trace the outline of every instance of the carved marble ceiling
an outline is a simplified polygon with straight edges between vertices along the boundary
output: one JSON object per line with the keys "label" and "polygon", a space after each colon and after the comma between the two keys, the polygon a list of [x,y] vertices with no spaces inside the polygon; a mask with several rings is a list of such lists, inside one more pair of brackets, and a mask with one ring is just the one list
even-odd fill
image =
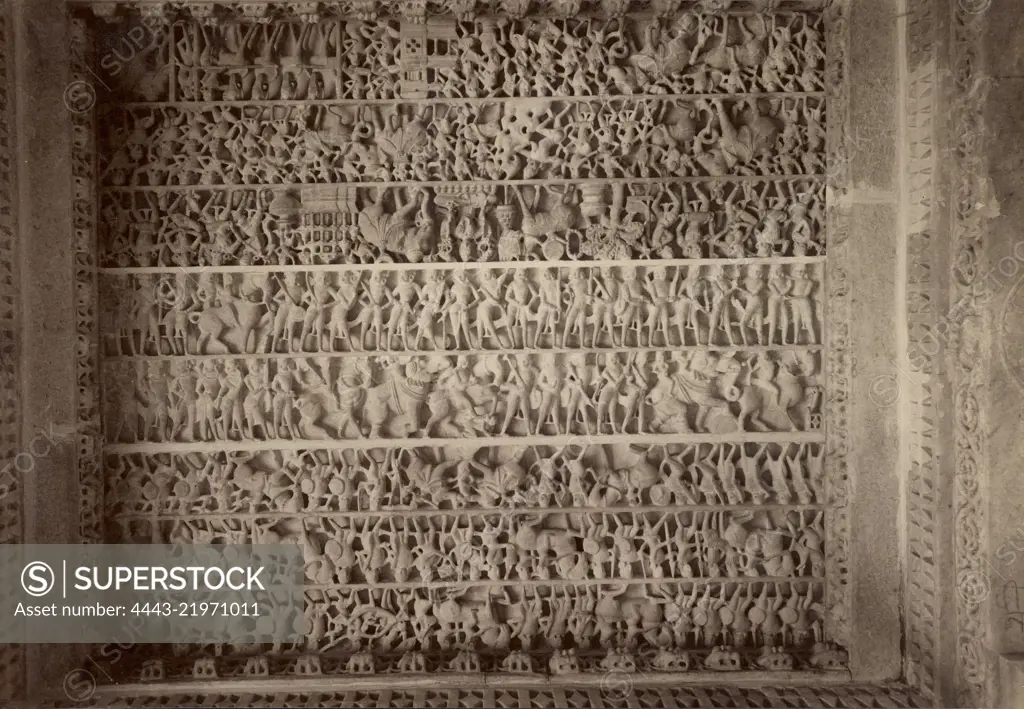
{"label": "carved marble ceiling", "polygon": [[682,10],[679,3],[555,3],[546,13],[473,14],[472,3],[370,14],[356,5],[337,16],[298,4],[269,21],[238,5],[119,15],[80,33],[79,73],[92,72],[102,83],[95,119],[79,119],[78,130],[95,137],[96,160],[78,163],[82,182],[96,180],[98,251],[82,256],[98,265],[97,339],[103,449],[83,466],[95,465],[98,537],[111,542],[292,542],[302,545],[309,569],[306,642],[294,647],[236,647],[159,653],[132,670],[150,679],[208,672],[232,675],[504,670],[522,673],[717,670],[843,670],[847,618],[843,467],[826,453],[831,435],[844,435],[827,376],[840,366],[827,283],[825,26],[817,4],[771,2]]}

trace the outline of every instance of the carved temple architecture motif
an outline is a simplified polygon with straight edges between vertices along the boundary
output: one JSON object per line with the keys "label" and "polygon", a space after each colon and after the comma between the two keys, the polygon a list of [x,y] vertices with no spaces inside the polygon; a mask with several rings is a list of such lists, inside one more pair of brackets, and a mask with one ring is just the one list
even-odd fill
{"label": "carved temple architecture motif", "polygon": [[[96,497],[106,542],[286,542],[302,546],[308,574],[305,642],[292,647],[178,647],[173,654],[139,649],[114,669],[136,681],[186,677],[451,672],[550,674],[773,671],[819,673],[846,669],[846,564],[827,561],[845,548],[843,468],[825,455],[845,425],[830,402],[829,376],[840,366],[828,255],[825,24],[821,3],[692,4],[558,1],[534,16],[521,1],[496,14],[456,1],[443,13],[428,3],[352,3],[347,13],[304,2],[270,19],[257,4],[185,10],[148,4],[144,16],[111,12],[80,49],[79,65],[107,78],[94,117],[75,119],[95,134],[95,161],[83,161],[82,201],[96,200],[86,218],[98,233],[96,331],[102,451],[79,458],[103,471]],[[149,41],[127,70],[113,73],[98,47],[144,21]]]}

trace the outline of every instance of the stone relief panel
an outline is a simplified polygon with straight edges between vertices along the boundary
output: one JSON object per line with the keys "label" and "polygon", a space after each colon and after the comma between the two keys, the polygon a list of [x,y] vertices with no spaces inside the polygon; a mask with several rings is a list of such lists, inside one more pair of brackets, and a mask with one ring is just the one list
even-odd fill
{"label": "stone relief panel", "polygon": [[575,442],[562,447],[539,446],[446,447],[434,450],[414,447],[355,450],[277,450],[206,453],[110,454],[106,459],[108,515],[115,518],[166,516],[170,519],[207,514],[314,513],[324,516],[354,512],[494,510],[643,507],[670,508],[775,504],[804,507],[825,505],[822,444],[705,443],[652,445],[628,444],[583,445]]}
{"label": "stone relief panel", "polygon": [[[806,93],[823,91],[824,33],[819,16],[801,13],[708,15],[685,11],[670,17],[621,16],[612,22],[587,16],[542,22],[504,17],[460,21],[456,18],[430,17],[427,21],[427,42],[423,48],[428,98],[460,98],[765,93]],[[120,76],[116,88],[125,101],[149,102],[175,99],[180,102],[394,99],[402,78],[396,69],[406,60],[401,20],[371,21],[350,19],[306,23],[299,21],[213,25],[177,24],[170,34],[164,28],[149,43],[147,72]]]}
{"label": "stone relief panel", "polygon": [[660,259],[819,257],[825,254],[824,184],[811,179],[775,180],[755,179],[738,181],[547,184],[500,184],[488,182],[408,187],[305,186],[291,189],[137,189],[104,191],[100,213],[100,260],[108,268],[246,265],[339,265],[343,264],[548,261]]}
{"label": "stone relief panel", "polygon": [[[448,15],[408,4],[401,13],[359,2],[337,16],[322,6],[285,9],[271,19],[256,4],[173,14],[153,27],[144,76],[120,76],[98,112],[97,198],[105,533],[113,542],[281,542],[300,544],[307,560],[307,638],[297,647],[182,648],[141,668],[143,679],[174,677],[177,664],[204,678],[236,664],[244,675],[464,671],[572,673],[843,669],[849,658],[829,633],[833,576],[826,564],[835,494],[825,478],[827,332],[824,23],[817,7],[769,2],[737,11],[604,3],[560,2],[529,18],[525,2],[479,16],[467,2]],[[112,11],[106,34],[126,27]]]}
{"label": "stone relief panel", "polygon": [[101,118],[107,125],[101,183],[113,186],[472,181],[481,180],[555,180],[792,175],[811,175],[824,173],[823,99],[816,97],[757,98],[647,99],[639,101],[564,101],[540,99],[489,102],[412,104],[222,105],[206,108],[174,107],[109,109]]}
{"label": "stone relief panel", "polygon": [[[100,294],[111,304],[104,310],[105,354],[109,357],[172,355],[343,353],[370,352],[647,347],[813,346],[821,344],[823,282],[821,263],[698,265],[556,269],[415,270],[155,273],[103,277]],[[774,379],[773,364],[763,362],[762,378]]]}
{"label": "stone relief panel", "polygon": [[615,354],[480,355],[352,358],[206,358],[200,361],[151,359],[107,364],[106,373],[105,428],[109,443],[126,442],[315,440],[398,438],[526,437],[555,435],[668,434],[815,431],[821,429],[823,388],[820,355],[812,352],[750,353],[717,353],[701,349],[686,355],[678,352]]}

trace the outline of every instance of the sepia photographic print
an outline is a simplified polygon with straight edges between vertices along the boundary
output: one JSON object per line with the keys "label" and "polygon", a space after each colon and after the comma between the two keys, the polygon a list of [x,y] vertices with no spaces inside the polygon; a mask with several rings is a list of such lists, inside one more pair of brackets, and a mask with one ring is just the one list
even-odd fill
{"label": "sepia photographic print", "polygon": [[1024,490],[1016,485],[1024,450],[1024,174],[1024,7],[1019,0],[0,0],[0,708],[10,709],[189,707],[598,709],[1024,707]]}

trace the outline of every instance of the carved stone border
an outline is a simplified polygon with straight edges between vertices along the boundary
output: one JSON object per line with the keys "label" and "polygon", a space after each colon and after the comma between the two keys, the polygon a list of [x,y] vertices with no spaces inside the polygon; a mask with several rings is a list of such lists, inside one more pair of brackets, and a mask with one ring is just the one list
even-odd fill
{"label": "carved stone border", "polygon": [[849,163],[846,151],[849,120],[849,78],[847,65],[849,53],[848,3],[844,0],[831,2],[825,13],[826,28],[827,150],[832,161],[827,172],[827,227],[829,255],[826,260],[827,310],[828,318],[825,326],[827,407],[826,412],[826,470],[827,498],[830,504],[826,518],[829,552],[826,559],[826,604],[828,609],[826,635],[844,647],[850,644],[849,533],[848,483],[850,475],[849,425],[847,411],[853,366],[849,356],[849,330],[850,310],[848,277],[842,259],[849,233],[849,212],[838,204],[850,183]]}
{"label": "carved stone border", "polygon": [[942,570],[948,549],[941,536],[948,531],[941,509],[950,473],[942,443],[952,435],[941,416],[944,405],[942,382],[945,372],[937,347],[936,328],[948,311],[943,248],[946,233],[938,203],[943,178],[939,156],[941,136],[939,109],[942,100],[939,71],[944,45],[939,34],[940,13],[935,0],[914,0],[908,3],[905,31],[905,64],[901,83],[904,118],[902,144],[904,260],[902,277],[905,299],[905,365],[908,375],[898,378],[902,405],[901,473],[904,477],[906,581],[904,604],[906,642],[904,667],[908,682],[933,699],[944,694],[939,666],[943,649],[940,625],[943,616]]}
{"label": "carved stone border", "polygon": [[[19,459],[22,422],[20,392],[20,345],[18,235],[14,206],[17,196],[13,173],[16,168],[13,101],[15,91],[14,68],[12,60],[11,5],[5,0],[0,2],[0,378],[0,400],[3,408],[0,412],[0,544],[24,544],[24,490],[22,480],[24,463]],[[24,645],[2,645],[0,649],[0,703],[22,696],[26,687],[26,657]]]}
{"label": "carved stone border", "polygon": [[991,316],[986,307],[984,252],[987,216],[981,207],[988,202],[989,187],[984,149],[985,72],[982,63],[982,37],[987,15],[963,0],[952,0],[951,41],[952,54],[951,139],[953,169],[951,202],[951,289],[950,346],[953,395],[956,478],[953,497],[956,586],[956,642],[955,681],[957,706],[992,707],[996,699],[997,659],[992,650],[987,595],[971,592],[984,585],[989,545],[987,483],[989,468],[983,432],[987,429],[981,392],[987,391],[989,360],[988,333],[992,332]]}
{"label": "carved stone border", "polygon": [[927,700],[911,688],[901,684],[786,687],[780,686],[741,687],[714,685],[668,688],[634,687],[627,675],[613,676],[612,683],[602,683],[601,689],[541,688],[504,690],[500,687],[451,689],[434,687],[414,690],[386,689],[309,692],[265,691],[239,692],[187,690],[156,696],[100,691],[87,703],[58,702],[47,707],[108,707],[112,708],[161,707],[308,707],[312,708],[361,707],[367,708],[438,707],[566,708],[597,709],[619,707],[700,707],[704,708],[825,706],[835,708],[881,709],[930,706]]}
{"label": "carved stone border", "polygon": [[[86,5],[99,17],[125,9],[147,13],[166,12],[181,18],[189,17],[199,20],[213,16],[263,22],[274,20],[313,20],[317,18],[344,16],[371,19],[383,16],[399,16],[409,18],[453,15],[459,19],[485,15],[570,17],[579,14],[603,16],[620,16],[627,13],[646,12],[669,16],[687,8],[704,7],[713,9],[732,5],[733,10],[753,10],[764,5],[763,0],[286,0],[190,0],[183,2],[159,0],[70,0],[70,5]],[[833,0],[781,0],[780,10],[820,9]]]}
{"label": "carved stone border", "polygon": [[[97,318],[96,178],[95,123],[92,110],[71,111],[74,239],[74,263],[77,384],[77,476],[80,487],[80,535],[84,542],[103,542],[103,493],[99,407],[99,372]],[[85,20],[73,19],[71,25],[72,43],[71,87],[90,87],[91,43],[90,34]]]}

